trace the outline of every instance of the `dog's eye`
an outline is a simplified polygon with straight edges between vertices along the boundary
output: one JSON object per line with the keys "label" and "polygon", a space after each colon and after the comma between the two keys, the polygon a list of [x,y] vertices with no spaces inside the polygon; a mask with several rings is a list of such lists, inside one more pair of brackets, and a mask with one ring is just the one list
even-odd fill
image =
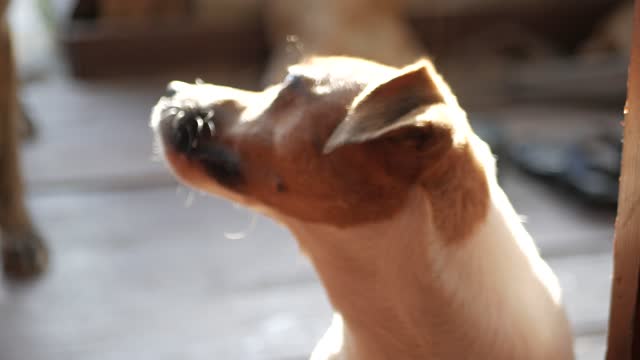
{"label": "dog's eye", "polygon": [[285,107],[295,101],[307,98],[311,93],[315,81],[312,79],[303,75],[295,74],[289,74],[282,83],[279,93],[274,102],[274,108],[280,108]]}
{"label": "dog's eye", "polygon": [[309,89],[313,84],[314,80],[303,75],[299,74],[288,74],[283,83],[283,91],[305,91]]}

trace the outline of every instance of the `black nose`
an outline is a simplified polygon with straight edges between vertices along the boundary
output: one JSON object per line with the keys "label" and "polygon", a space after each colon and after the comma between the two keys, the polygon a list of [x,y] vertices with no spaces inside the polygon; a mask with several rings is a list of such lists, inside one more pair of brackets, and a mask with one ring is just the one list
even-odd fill
{"label": "black nose", "polygon": [[215,129],[213,122],[213,116],[211,111],[205,114],[200,111],[192,110],[180,110],[172,120],[172,132],[170,138],[173,146],[176,151],[189,154],[195,151],[202,142],[210,140],[214,133]]}
{"label": "black nose", "polygon": [[171,140],[174,147],[178,152],[188,153],[192,149],[197,137],[197,130],[198,126],[195,117],[184,115],[186,116],[174,119],[172,136]]}

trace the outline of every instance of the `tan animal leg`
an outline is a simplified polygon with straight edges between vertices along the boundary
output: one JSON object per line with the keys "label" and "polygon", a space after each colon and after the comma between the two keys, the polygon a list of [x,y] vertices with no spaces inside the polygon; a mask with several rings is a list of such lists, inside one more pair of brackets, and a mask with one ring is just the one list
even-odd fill
{"label": "tan animal leg", "polygon": [[[41,239],[33,227],[23,201],[23,194],[22,181],[19,170],[18,155],[18,132],[16,128],[17,110],[17,99],[14,62],[9,33],[6,21],[2,20],[0,27],[0,227],[1,233],[3,267],[6,274],[12,277],[25,277],[34,275],[40,272],[45,268],[47,261],[47,252]],[[0,1],[0,15],[4,13],[6,5]]]}

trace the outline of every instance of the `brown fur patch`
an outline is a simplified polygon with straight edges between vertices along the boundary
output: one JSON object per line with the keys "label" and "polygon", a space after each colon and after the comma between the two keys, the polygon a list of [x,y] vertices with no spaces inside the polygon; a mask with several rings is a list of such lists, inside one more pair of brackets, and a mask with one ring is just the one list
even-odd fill
{"label": "brown fur patch", "polygon": [[434,224],[446,241],[458,241],[468,238],[472,233],[475,227],[483,221],[488,211],[489,203],[489,190],[486,173],[483,164],[474,155],[471,145],[467,143],[462,146],[451,151],[435,166],[428,168],[424,174],[422,184],[430,199]]}

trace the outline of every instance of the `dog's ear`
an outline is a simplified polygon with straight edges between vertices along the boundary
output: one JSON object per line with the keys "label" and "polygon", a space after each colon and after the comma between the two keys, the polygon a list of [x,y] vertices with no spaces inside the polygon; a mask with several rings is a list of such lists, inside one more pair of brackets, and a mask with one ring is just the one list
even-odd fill
{"label": "dog's ear", "polygon": [[346,117],[336,128],[325,145],[323,150],[326,155],[342,145],[361,143],[380,138],[396,130],[407,127],[423,127],[426,123],[417,121],[417,116],[424,113],[433,105],[445,103],[444,97],[437,85],[433,76],[437,76],[431,64],[426,61],[422,61],[401,70],[396,76],[382,83],[371,86],[363,91],[354,101]]}

